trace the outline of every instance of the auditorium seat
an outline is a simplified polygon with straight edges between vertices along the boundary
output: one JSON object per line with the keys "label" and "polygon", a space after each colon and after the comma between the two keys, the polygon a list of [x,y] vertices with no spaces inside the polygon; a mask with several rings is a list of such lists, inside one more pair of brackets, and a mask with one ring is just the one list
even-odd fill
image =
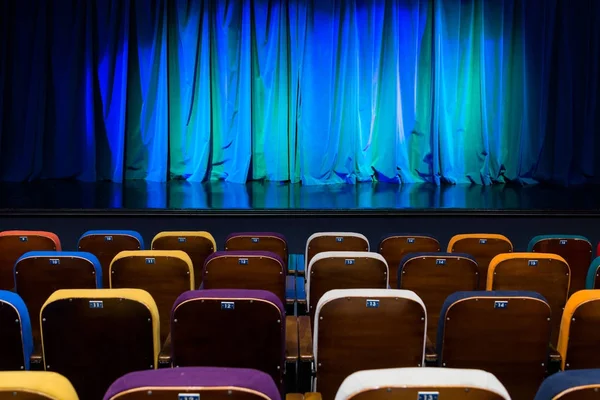
{"label": "auditorium seat", "polygon": [[563,258],[554,254],[532,253],[510,253],[496,256],[490,263],[487,280],[486,290],[490,291],[509,290],[524,290],[536,292],[542,295],[550,305],[552,312],[552,320],[553,326],[552,330],[551,343],[555,346],[557,345],[562,313],[568,298],[570,279],[570,271],[569,266]]}
{"label": "auditorium seat", "polygon": [[306,290],[307,296],[308,311],[312,322],[319,299],[327,292],[334,289],[387,289],[389,276],[387,263],[383,257],[377,253],[354,251],[329,251],[317,253],[311,260],[307,272]]}
{"label": "auditorium seat", "polygon": [[16,230],[14,231],[6,231],[0,232],[0,290],[14,290],[14,275],[13,270],[15,262],[25,253],[31,251],[61,251],[61,244],[57,235],[53,233],[41,231],[24,231]]}
{"label": "auditorium seat", "polygon": [[375,400],[386,399],[409,400],[449,399],[458,400],[511,400],[506,389],[495,376],[482,370],[441,368],[396,368],[392,369],[367,370],[356,372],[346,378],[340,387],[334,400]]}
{"label": "auditorium seat", "polygon": [[397,282],[397,272],[404,257],[410,253],[425,253],[440,252],[441,248],[438,240],[432,236],[413,234],[393,234],[383,238],[379,244],[379,252],[384,258],[388,265],[390,275],[389,280],[390,287],[394,288],[398,287]]}
{"label": "auditorium seat", "polygon": [[195,288],[195,277],[191,259],[185,252],[177,250],[147,250],[143,251],[127,251],[119,253],[113,260],[110,266],[110,288],[134,288],[146,290],[153,298],[159,310],[161,333],[161,342],[165,341],[169,333],[170,325],[170,313],[172,305],[181,293]]}
{"label": "auditorium seat", "polygon": [[156,368],[159,349],[159,319],[157,306],[149,293],[138,289],[98,289],[94,290],[60,290],[51,295],[40,311],[44,370],[57,372],[69,379],[82,399],[89,400],[101,399],[111,383],[121,376],[132,371]]}
{"label": "auditorium seat", "polygon": [[549,377],[543,382],[538,391],[534,400],[590,400],[599,398],[600,386],[600,369],[584,369],[582,370],[574,370],[557,373]]}
{"label": "auditorium seat", "polygon": [[174,399],[187,400],[220,400],[224,399],[241,400],[280,400],[281,396],[276,385],[268,374],[257,370],[237,368],[186,367],[182,368],[141,371],[129,373],[115,381],[110,387],[104,396],[104,400],[138,400],[142,398]]}
{"label": "auditorium seat", "polygon": [[484,290],[486,285],[488,269],[490,261],[498,254],[509,253],[513,252],[513,245],[507,237],[497,234],[481,234],[462,234],[453,236],[448,245],[447,252],[452,253],[460,253],[469,254],[474,257],[477,262],[479,270],[479,289]]}
{"label": "auditorium seat", "polygon": [[479,292],[458,292],[448,297],[441,310],[437,338],[438,361],[440,366],[452,368],[471,368],[485,370],[495,375],[507,389],[513,400],[531,400],[545,376],[549,357],[549,343],[552,325],[550,305],[539,293],[524,291],[481,291]]}
{"label": "auditorium seat", "polygon": [[454,253],[411,253],[404,257],[397,272],[398,289],[404,289],[414,291],[422,300],[426,306],[428,318],[428,338],[435,338],[440,310],[447,297],[456,292],[477,290],[479,281],[477,264],[474,258],[466,254]]}
{"label": "auditorium seat", "polygon": [[304,275],[313,257],[320,252],[331,251],[362,251],[366,252],[370,251],[370,247],[368,239],[363,235],[359,233],[347,232],[319,232],[310,236],[306,243],[304,258],[303,262],[299,262],[297,266],[297,274]]}
{"label": "auditorium seat", "polygon": [[586,281],[586,289],[600,289],[600,255],[592,261],[588,270]]}
{"label": "auditorium seat", "polygon": [[287,277],[285,264],[278,254],[266,251],[220,251],[212,254],[206,259],[203,272],[203,289],[247,289],[266,290],[273,293],[285,304],[293,306],[295,301],[295,281],[293,276]]}
{"label": "auditorium seat", "polygon": [[600,368],[600,342],[599,338],[600,326],[600,290],[583,290],[573,294],[567,303],[562,317],[559,340],[557,349],[562,356],[562,370],[575,369]]}
{"label": "auditorium seat", "polygon": [[181,250],[188,254],[192,262],[196,281],[196,289],[201,284],[202,276],[202,271],[206,258],[211,254],[217,250],[216,242],[212,235],[208,232],[202,231],[175,231],[171,232],[162,232],[158,234],[152,239],[151,250]]}
{"label": "auditorium seat", "polygon": [[542,235],[534,237],[529,243],[528,248],[529,252],[557,254],[564,258],[567,262],[570,268],[571,274],[571,281],[570,285],[569,296],[576,292],[585,288],[587,274],[592,258],[592,245],[588,239],[582,236],[574,235]]}
{"label": "auditorium seat", "polygon": [[16,291],[24,301],[30,314],[37,317],[32,319],[32,330],[35,343],[39,345],[39,315],[41,308],[51,294],[60,289],[91,289],[102,288],[102,271],[99,261],[93,254],[84,252],[43,251],[27,252],[17,260],[14,268]]}
{"label": "auditorium seat", "polygon": [[69,380],[63,376],[54,372],[40,371],[16,371],[12,372],[0,372],[0,399],[45,400],[78,400],[78,395]]}
{"label": "auditorium seat", "polygon": [[346,377],[355,372],[368,369],[424,366],[427,318],[424,304],[415,293],[407,290],[347,289],[329,291],[319,300],[316,311],[313,340],[314,366],[316,373],[313,390],[321,393],[324,400],[333,400],[338,389]]}
{"label": "auditorium seat", "polygon": [[271,232],[238,232],[227,235],[225,242],[225,251],[265,251],[277,254],[284,262],[285,267],[289,274],[294,274],[296,269],[291,269],[293,264],[289,262],[288,247],[285,236],[279,233]]}
{"label": "auditorium seat", "polygon": [[27,307],[19,295],[9,291],[0,290],[0,371],[23,370],[28,370],[30,363],[30,357],[33,350],[33,344],[31,327],[31,323]]}
{"label": "auditorium seat", "polygon": [[115,256],[122,251],[144,250],[144,242],[141,234],[135,231],[127,230],[92,230],[84,233],[80,238],[78,242],[78,251],[93,253],[98,259],[102,267],[103,276],[102,287],[109,288],[109,272],[110,264]]}
{"label": "auditorium seat", "polygon": [[277,296],[270,292],[261,290],[216,289],[188,291],[179,296],[175,302],[171,314],[171,362],[174,367],[195,366],[250,368],[262,371],[270,375],[283,392],[283,383],[287,360],[295,366],[298,350],[298,330],[295,317],[286,318],[285,310],[283,304]]}

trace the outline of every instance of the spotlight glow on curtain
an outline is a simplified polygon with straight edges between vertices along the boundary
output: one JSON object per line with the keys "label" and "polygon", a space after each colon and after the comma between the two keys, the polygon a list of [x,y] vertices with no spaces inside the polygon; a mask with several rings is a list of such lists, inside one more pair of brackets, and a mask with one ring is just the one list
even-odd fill
{"label": "spotlight glow on curtain", "polygon": [[600,175],[600,140],[596,139],[600,126],[600,0],[137,0],[69,1],[7,0],[0,3],[0,180],[23,181],[41,178],[99,180],[145,179],[149,181],[218,179],[238,183],[259,179],[320,184],[364,181],[476,183],[549,181],[564,184],[592,181]]}

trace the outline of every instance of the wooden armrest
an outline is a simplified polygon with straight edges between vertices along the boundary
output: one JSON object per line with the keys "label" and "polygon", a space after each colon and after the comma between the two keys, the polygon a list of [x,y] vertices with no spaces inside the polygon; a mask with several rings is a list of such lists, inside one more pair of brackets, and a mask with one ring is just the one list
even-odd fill
{"label": "wooden armrest", "polygon": [[562,366],[562,357],[560,353],[559,353],[553,345],[549,345],[549,355],[548,366],[547,371],[548,375],[555,374],[553,373],[559,372]]}
{"label": "wooden armrest", "polygon": [[427,366],[434,366],[436,365],[438,360],[438,356],[434,345],[428,336],[426,341],[425,356],[425,362]]}
{"label": "wooden armrest", "polygon": [[29,360],[30,362],[30,370],[37,371],[41,371],[45,370],[41,348],[39,345],[35,345]]}
{"label": "wooden armrest", "polygon": [[285,289],[286,297],[286,303],[289,304],[294,304],[296,300],[296,281],[295,276],[291,275],[287,275],[286,278],[286,291]]}
{"label": "wooden armrest", "polygon": [[172,359],[171,358],[172,344],[171,339],[171,335],[169,334],[166,339],[160,352],[158,358],[158,368],[171,368]]}
{"label": "wooden armrest", "polygon": [[293,316],[286,316],[286,362],[296,362],[298,359],[299,348],[298,333],[298,322],[297,317]]}
{"label": "wooden armrest", "polygon": [[299,316],[298,319],[299,345],[299,355],[301,361],[313,361],[314,359],[313,351],[312,346],[313,345],[311,325],[310,318],[309,316]]}
{"label": "wooden armrest", "polygon": [[317,392],[310,392],[303,395],[299,393],[290,393],[286,394],[286,400],[322,400],[322,398],[321,393]]}
{"label": "wooden armrest", "polygon": [[286,399],[284,400],[304,400],[304,395],[303,395],[299,393],[289,393],[287,394],[286,395]]}

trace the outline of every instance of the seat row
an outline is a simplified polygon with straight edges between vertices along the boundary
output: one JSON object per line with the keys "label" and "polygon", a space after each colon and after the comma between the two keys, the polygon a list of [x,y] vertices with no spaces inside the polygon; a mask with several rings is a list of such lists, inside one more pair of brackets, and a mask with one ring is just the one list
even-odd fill
{"label": "seat row", "polygon": [[329,291],[318,301],[313,328],[299,322],[302,317],[287,316],[280,300],[270,292],[254,290],[198,290],[185,292],[174,303],[168,317],[171,326],[169,338],[161,345],[158,307],[148,292],[137,289],[98,289],[94,290],[59,290],[48,299],[39,313],[42,355],[33,354],[29,317],[25,305],[15,293],[4,291],[0,293],[0,369],[7,370],[40,369],[57,372],[70,379],[82,399],[97,399],[115,379],[131,371],[161,368],[197,366],[253,368],[268,373],[277,384],[280,392],[319,391],[325,400],[332,399],[345,378],[357,371],[368,369],[432,366],[481,369],[494,374],[504,385],[514,399],[531,399],[542,380],[554,371],[600,367],[596,354],[600,351],[600,342],[596,334],[600,326],[600,290],[580,291],[569,299],[562,321],[557,352],[549,343],[553,324],[550,304],[538,293],[517,291],[459,292],[448,297],[441,310],[435,346],[427,337],[428,318],[425,304],[414,292],[394,289],[350,289]]}

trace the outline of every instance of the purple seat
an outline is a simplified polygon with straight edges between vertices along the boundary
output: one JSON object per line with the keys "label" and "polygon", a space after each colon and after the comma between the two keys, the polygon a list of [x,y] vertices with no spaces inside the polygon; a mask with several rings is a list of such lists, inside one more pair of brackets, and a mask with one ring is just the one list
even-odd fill
{"label": "purple seat", "polygon": [[177,367],[192,366],[205,366],[255,369],[268,373],[279,386],[283,387],[283,373],[285,369],[285,329],[286,323],[285,310],[282,302],[276,295],[268,291],[256,290],[215,289],[190,291],[183,293],[176,301],[171,312],[172,364]]}
{"label": "purple seat", "polygon": [[134,372],[125,375],[114,382],[109,388],[105,395],[103,400],[124,400],[136,398],[142,393],[146,394],[150,390],[155,394],[173,392],[178,394],[193,393],[200,393],[203,400],[210,400],[212,396],[222,398],[231,390],[235,400],[264,400],[265,396],[271,400],[282,400],[277,387],[270,376],[260,371],[250,369],[202,367],[188,367],[186,368],[151,370]]}

